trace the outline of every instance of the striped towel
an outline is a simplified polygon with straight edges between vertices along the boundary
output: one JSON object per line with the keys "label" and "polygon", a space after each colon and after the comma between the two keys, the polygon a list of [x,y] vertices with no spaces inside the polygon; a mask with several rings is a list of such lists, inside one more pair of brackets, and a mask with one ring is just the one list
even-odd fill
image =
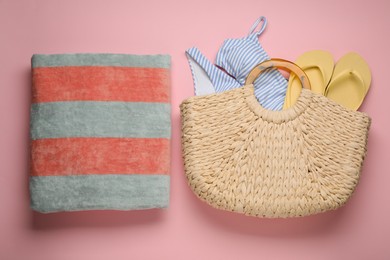
{"label": "striped towel", "polygon": [[57,55],[33,55],[32,60],[32,98],[30,126],[31,142],[31,159],[30,184],[31,206],[34,210],[41,212],[51,212],[102,209],[125,210],[155,208],[165,208],[169,205],[170,163],[170,57],[166,55],[85,54],[59,54]]}

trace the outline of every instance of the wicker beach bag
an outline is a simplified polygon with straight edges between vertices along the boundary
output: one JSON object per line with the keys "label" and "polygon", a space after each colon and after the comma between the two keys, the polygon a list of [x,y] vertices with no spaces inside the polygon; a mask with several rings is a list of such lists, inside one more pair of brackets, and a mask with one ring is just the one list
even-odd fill
{"label": "wicker beach bag", "polygon": [[[371,120],[366,114],[349,110],[324,97],[308,90],[309,83],[303,71],[293,63],[281,60],[272,60],[259,65],[249,74],[245,86],[222,93],[187,98],[181,105],[182,133],[182,149],[186,176],[190,187],[197,196],[215,208],[241,213],[252,216],[272,218],[305,216],[339,208],[346,203],[352,194],[359,180],[362,165],[366,152],[367,138]],[[286,111],[272,111],[264,109],[254,96],[253,82],[261,72],[272,66],[284,67],[297,75],[304,87],[296,103]]]}

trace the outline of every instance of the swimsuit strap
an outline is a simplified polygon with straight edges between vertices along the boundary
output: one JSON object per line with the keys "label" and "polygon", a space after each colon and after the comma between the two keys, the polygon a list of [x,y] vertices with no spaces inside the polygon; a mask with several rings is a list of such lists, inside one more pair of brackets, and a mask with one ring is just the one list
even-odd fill
{"label": "swimsuit strap", "polygon": [[[266,17],[262,16],[256,20],[250,29],[249,35],[253,34],[254,33],[258,36],[260,36],[263,31],[264,31],[267,24],[267,20]],[[255,31],[255,30],[261,22],[263,22],[260,29],[256,32]]]}

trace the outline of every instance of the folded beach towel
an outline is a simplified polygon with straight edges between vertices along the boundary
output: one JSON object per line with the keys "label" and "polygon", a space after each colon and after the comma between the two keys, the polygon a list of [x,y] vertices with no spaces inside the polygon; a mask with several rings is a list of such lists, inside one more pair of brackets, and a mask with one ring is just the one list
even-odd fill
{"label": "folded beach towel", "polygon": [[171,134],[170,115],[170,57],[166,55],[85,54],[58,54],[54,55],[32,55],[32,99],[30,124],[31,144],[31,165],[30,184],[31,206],[34,210],[41,212],[51,212],[102,209],[125,210],[167,207],[169,203],[170,139]]}

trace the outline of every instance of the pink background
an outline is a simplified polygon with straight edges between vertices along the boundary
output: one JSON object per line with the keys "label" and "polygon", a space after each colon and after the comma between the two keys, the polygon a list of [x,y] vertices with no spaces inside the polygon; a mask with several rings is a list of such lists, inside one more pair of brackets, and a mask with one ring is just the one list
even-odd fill
{"label": "pink background", "polygon": [[[390,174],[389,170],[390,126],[389,117],[390,107],[389,66],[389,47],[390,5],[388,1],[364,1],[356,0],[340,1],[304,1],[242,0],[233,2],[204,0],[190,1],[160,1],[32,0],[0,0],[0,91],[0,130],[0,259],[253,259],[390,259]],[[227,38],[245,36],[252,24],[261,15],[265,15],[270,22],[260,41],[270,56],[293,60],[303,52],[314,49],[323,49],[332,52],[336,60],[349,51],[356,51],[364,57],[372,69],[373,79],[371,89],[361,109],[372,117],[367,156],[359,185],[353,197],[346,206],[336,211],[304,218],[274,220],[252,218],[213,209],[197,199],[186,185],[181,161],[179,103],[193,94],[192,78],[184,53],[187,48],[197,46],[210,58],[214,57],[222,41]],[[167,53],[172,55],[172,119],[173,123],[172,144],[171,204],[169,209],[131,212],[98,211],[52,214],[45,215],[32,212],[29,208],[28,185],[28,143],[30,84],[30,58],[33,53],[63,53],[67,52],[99,52],[148,54]]]}

